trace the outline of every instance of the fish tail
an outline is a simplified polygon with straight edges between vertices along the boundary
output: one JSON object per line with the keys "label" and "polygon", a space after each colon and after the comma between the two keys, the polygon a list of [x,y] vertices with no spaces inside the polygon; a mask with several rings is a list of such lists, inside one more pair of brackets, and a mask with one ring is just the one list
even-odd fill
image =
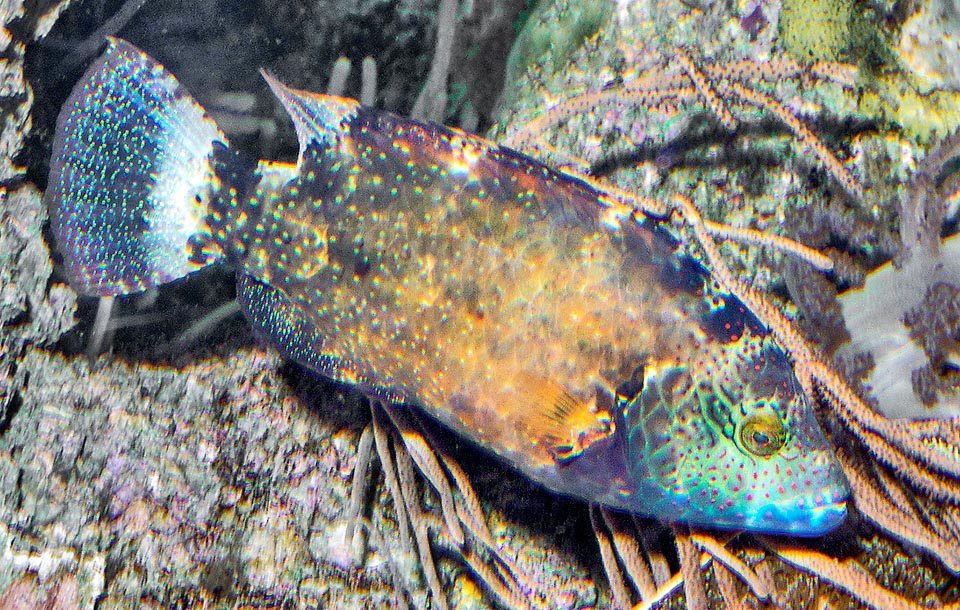
{"label": "fish tail", "polygon": [[222,187],[217,176],[217,158],[227,152],[227,139],[176,79],[157,62],[126,41],[110,37],[106,52],[91,66],[71,94],[60,113],[47,191],[45,196],[57,244],[73,287],[82,294],[106,296],[139,292],[182,277],[223,257],[205,221],[212,201]]}

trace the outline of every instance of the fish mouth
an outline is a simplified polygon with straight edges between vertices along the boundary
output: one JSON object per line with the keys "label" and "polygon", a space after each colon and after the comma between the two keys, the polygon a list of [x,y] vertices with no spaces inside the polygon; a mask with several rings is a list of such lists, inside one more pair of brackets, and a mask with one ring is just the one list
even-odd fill
{"label": "fish mouth", "polygon": [[819,536],[828,533],[842,524],[847,515],[847,505],[846,501],[841,501],[816,507],[809,511],[806,524],[801,531],[789,532],[797,536]]}
{"label": "fish mouth", "polygon": [[817,537],[828,533],[842,524],[847,515],[847,502],[845,497],[835,501],[812,506],[798,506],[796,501],[789,506],[773,504],[767,505],[758,511],[758,518],[753,526],[758,530],[773,534],[780,534],[804,537]]}

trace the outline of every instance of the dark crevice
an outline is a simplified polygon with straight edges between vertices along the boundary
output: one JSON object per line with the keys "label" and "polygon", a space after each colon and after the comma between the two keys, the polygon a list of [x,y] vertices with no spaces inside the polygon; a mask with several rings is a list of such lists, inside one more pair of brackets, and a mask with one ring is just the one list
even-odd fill
{"label": "dark crevice", "polygon": [[13,394],[9,399],[7,403],[5,412],[2,413],[3,417],[0,420],[0,438],[3,438],[12,425],[13,418],[17,415],[24,402],[21,393],[18,391]]}

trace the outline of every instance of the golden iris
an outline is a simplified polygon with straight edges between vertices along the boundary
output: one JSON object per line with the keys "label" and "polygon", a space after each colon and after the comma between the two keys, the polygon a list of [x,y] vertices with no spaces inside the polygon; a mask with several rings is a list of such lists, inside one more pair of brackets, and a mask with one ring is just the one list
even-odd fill
{"label": "golden iris", "polygon": [[779,418],[771,414],[762,414],[749,417],[743,423],[740,429],[739,435],[741,446],[751,454],[762,457],[768,457],[773,455],[781,449],[786,439],[786,430]]}

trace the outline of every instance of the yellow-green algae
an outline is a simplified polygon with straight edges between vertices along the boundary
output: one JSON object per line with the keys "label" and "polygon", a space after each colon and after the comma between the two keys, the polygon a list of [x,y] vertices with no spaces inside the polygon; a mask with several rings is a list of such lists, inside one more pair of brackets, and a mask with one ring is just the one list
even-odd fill
{"label": "yellow-green algae", "polygon": [[850,44],[851,29],[850,24],[854,4],[853,0],[785,0],[781,5],[779,24],[779,37],[784,50],[796,59],[803,61],[837,61],[842,57]]}
{"label": "yellow-green algae", "polygon": [[912,20],[915,28],[918,18],[928,17],[924,6],[912,14],[908,14],[902,23],[892,22],[875,7],[853,0],[786,0],[781,7],[778,29],[778,43],[784,52],[801,62],[848,62],[859,66],[859,80],[856,94],[860,114],[887,124],[923,144],[950,134],[960,126],[960,93],[945,86],[942,80],[931,77],[914,58],[915,49],[907,47],[899,38],[899,27]]}

